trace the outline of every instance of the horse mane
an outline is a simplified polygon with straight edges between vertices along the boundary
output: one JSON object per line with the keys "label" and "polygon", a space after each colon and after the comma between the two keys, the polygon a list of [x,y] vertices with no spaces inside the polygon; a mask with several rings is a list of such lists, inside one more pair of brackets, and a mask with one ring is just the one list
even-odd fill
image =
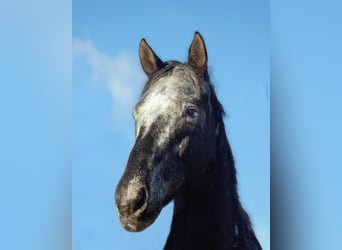
{"label": "horse mane", "polygon": [[243,208],[240,202],[239,196],[237,188],[237,184],[236,171],[234,159],[232,152],[224,127],[224,123],[223,119],[226,113],[222,105],[218,99],[216,94],[214,85],[211,83],[209,75],[207,69],[203,75],[205,81],[209,83],[210,91],[210,102],[213,108],[212,110],[215,121],[222,129],[223,133],[220,140],[223,140],[223,147],[218,147],[219,150],[222,150],[221,154],[222,154],[230,160],[230,167],[232,172],[230,181],[233,193],[234,215],[236,226],[235,235],[236,233],[236,240],[237,242],[234,249],[261,249],[261,246],[256,238],[250,218],[246,211]]}

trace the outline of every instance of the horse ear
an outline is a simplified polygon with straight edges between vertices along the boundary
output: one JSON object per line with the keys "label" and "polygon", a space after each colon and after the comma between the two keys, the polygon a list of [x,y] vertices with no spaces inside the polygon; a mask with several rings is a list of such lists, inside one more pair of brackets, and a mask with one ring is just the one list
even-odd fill
{"label": "horse ear", "polygon": [[207,68],[207,53],[205,44],[203,39],[199,32],[196,32],[195,34],[192,42],[189,49],[188,62],[188,64],[194,68],[200,73],[204,73]]}
{"label": "horse ear", "polygon": [[142,39],[140,43],[139,50],[140,63],[145,73],[150,77],[156,72],[165,66],[165,65],[154,52],[144,39]]}

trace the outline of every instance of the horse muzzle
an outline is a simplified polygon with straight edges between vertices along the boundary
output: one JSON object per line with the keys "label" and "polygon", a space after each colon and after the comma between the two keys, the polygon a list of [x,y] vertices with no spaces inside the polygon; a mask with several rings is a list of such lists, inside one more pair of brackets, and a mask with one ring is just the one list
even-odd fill
{"label": "horse muzzle", "polygon": [[123,227],[128,231],[134,232],[138,232],[143,230],[153,223],[162,208],[153,206],[149,202],[149,198],[150,196],[148,190],[145,185],[131,181],[126,185],[119,183],[116,192],[115,196],[116,206],[120,221]]}

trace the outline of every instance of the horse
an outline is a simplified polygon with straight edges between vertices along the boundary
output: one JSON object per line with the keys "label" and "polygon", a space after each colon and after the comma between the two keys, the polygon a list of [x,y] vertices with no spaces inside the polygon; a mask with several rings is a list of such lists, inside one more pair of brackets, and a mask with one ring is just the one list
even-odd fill
{"label": "horse", "polygon": [[135,125],[135,143],[130,153],[125,171],[117,186],[115,193],[116,208],[122,225],[127,231],[138,232],[144,230],[155,221],[164,206],[173,200],[174,205],[171,229],[164,248],[166,250],[221,250],[225,249],[256,250],[262,249],[255,235],[248,215],[240,203],[237,188],[236,170],[232,153],[225,131],[223,119],[225,112],[217,97],[207,69],[207,50],[201,34],[196,32],[188,52],[188,62],[169,61],[163,62],[143,38],[140,43],[139,56],[141,65],[148,78],[138,102],[133,110]]}

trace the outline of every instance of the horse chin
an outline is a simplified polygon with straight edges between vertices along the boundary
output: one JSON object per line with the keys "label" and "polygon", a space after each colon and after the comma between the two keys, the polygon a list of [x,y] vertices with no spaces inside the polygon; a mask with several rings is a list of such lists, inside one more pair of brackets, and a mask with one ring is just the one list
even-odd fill
{"label": "horse chin", "polygon": [[119,214],[120,221],[122,225],[125,229],[126,230],[130,232],[139,232],[144,230],[152,224],[156,219],[160,213],[162,207],[158,208],[154,208],[156,209],[149,208],[142,214],[138,217],[134,215],[127,216],[123,216]]}
{"label": "horse chin", "polygon": [[125,229],[126,230],[130,232],[138,232],[142,231],[148,227],[148,226],[152,224],[152,222],[146,222],[137,220],[133,220],[127,219],[129,220],[123,219],[121,219],[121,222],[123,226]]}

